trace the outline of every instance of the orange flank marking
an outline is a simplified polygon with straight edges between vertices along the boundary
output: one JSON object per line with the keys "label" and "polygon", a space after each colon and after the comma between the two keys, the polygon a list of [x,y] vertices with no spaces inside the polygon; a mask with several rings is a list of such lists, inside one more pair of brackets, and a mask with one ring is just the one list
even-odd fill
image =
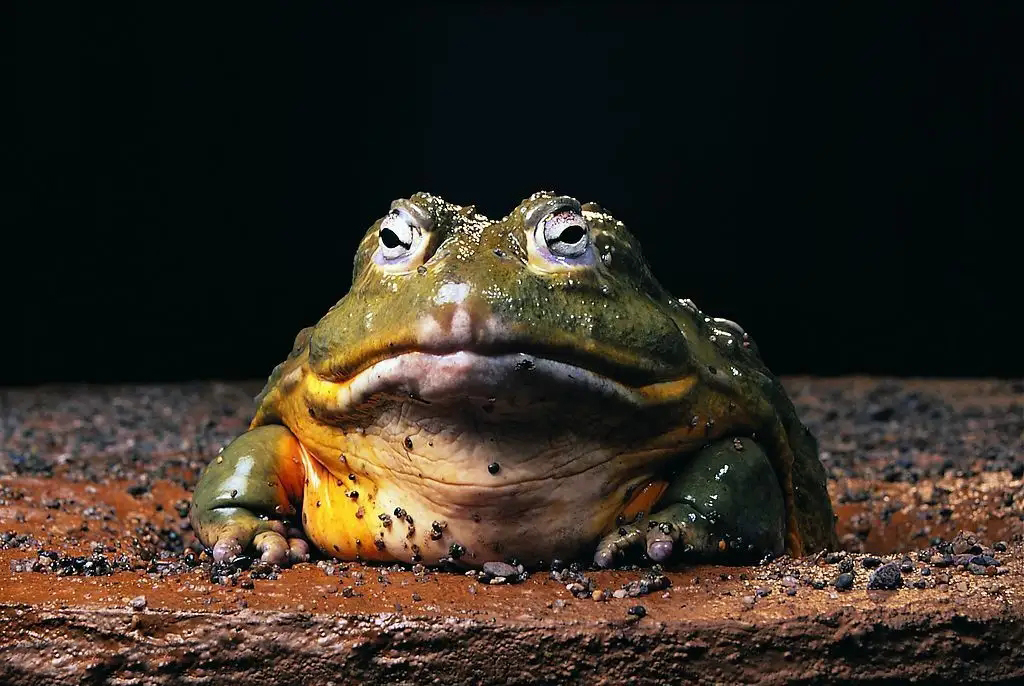
{"label": "orange flank marking", "polygon": [[697,384],[697,375],[691,375],[673,381],[661,382],[640,387],[636,389],[645,399],[649,404],[660,404],[678,401],[690,393]]}
{"label": "orange flank marking", "polygon": [[327,554],[338,558],[350,560],[355,559],[389,561],[395,559],[385,550],[378,549],[374,534],[381,529],[376,502],[376,486],[367,477],[357,476],[354,482],[346,475],[340,476],[332,473],[303,447],[301,455],[306,477],[302,509],[302,524],[307,537],[318,547]]}
{"label": "orange flank marking", "polygon": [[651,482],[634,492],[631,498],[626,504],[621,514],[627,521],[631,521],[641,512],[649,514],[662,495],[668,487],[668,482],[664,481]]}

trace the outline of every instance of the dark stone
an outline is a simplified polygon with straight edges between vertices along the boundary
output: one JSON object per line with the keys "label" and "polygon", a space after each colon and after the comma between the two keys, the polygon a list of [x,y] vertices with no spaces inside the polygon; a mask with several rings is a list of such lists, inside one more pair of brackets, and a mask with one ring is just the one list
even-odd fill
{"label": "dark stone", "polygon": [[879,567],[870,576],[868,582],[868,589],[875,590],[894,590],[903,587],[903,579],[899,567],[893,563],[889,563]]}
{"label": "dark stone", "polygon": [[835,579],[834,586],[837,590],[844,591],[849,590],[853,588],[854,578],[851,573],[842,573]]}

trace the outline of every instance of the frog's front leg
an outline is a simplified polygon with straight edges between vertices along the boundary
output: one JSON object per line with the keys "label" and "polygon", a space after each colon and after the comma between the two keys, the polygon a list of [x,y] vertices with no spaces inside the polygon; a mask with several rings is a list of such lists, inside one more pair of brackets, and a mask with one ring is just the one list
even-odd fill
{"label": "frog's front leg", "polygon": [[773,468],[763,450],[750,438],[726,438],[715,442],[687,457],[685,466],[673,478],[651,513],[629,518],[599,542],[594,561],[600,567],[612,566],[616,558],[641,547],[653,561],[662,562],[672,558],[711,563],[752,562],[769,555],[778,555],[785,551],[786,513],[784,497]]}
{"label": "frog's front leg", "polygon": [[287,427],[275,425],[256,427],[236,438],[204,470],[194,491],[190,513],[191,523],[201,542],[213,549],[214,561],[221,562],[231,560],[251,546],[259,552],[262,560],[279,564],[308,560],[309,548],[300,531],[288,528],[284,521],[300,510],[305,474],[300,454],[302,449],[298,441]]}

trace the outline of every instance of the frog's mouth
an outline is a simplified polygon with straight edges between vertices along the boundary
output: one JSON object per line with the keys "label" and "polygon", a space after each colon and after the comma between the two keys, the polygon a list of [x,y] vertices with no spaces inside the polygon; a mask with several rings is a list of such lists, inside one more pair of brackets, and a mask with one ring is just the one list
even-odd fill
{"label": "frog's mouth", "polygon": [[631,386],[596,372],[572,364],[527,353],[516,353],[489,355],[468,351],[447,353],[407,352],[375,362],[346,381],[332,383],[331,413],[347,413],[382,395],[395,396],[425,403],[471,400],[513,408],[548,402],[565,402],[580,399],[586,402],[607,401],[635,407],[645,407],[677,401],[695,385],[694,375],[640,386]]}

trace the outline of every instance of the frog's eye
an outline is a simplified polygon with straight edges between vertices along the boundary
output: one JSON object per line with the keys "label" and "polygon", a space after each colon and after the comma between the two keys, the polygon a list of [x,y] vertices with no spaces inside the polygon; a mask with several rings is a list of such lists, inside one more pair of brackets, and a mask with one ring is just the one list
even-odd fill
{"label": "frog's eye", "polygon": [[592,231],[579,203],[571,197],[559,196],[548,199],[526,210],[525,221],[533,229],[528,232],[530,264],[543,271],[556,271],[568,268],[593,266],[596,262]]}
{"label": "frog's eye", "polygon": [[583,216],[574,209],[566,208],[551,213],[542,220],[536,229],[537,233],[536,237],[538,245],[544,245],[551,254],[557,257],[570,259],[579,258],[585,255],[590,244],[590,235],[589,228]]}
{"label": "frog's eye", "polygon": [[393,209],[381,222],[378,233],[380,253],[385,260],[390,261],[401,260],[410,254],[417,239],[422,237],[422,232],[414,224],[409,214],[400,209]]}
{"label": "frog's eye", "polygon": [[379,266],[392,270],[403,271],[417,266],[427,251],[433,225],[433,218],[424,208],[405,200],[398,200],[393,203],[390,211],[381,221],[378,228],[378,248],[374,260]]}

